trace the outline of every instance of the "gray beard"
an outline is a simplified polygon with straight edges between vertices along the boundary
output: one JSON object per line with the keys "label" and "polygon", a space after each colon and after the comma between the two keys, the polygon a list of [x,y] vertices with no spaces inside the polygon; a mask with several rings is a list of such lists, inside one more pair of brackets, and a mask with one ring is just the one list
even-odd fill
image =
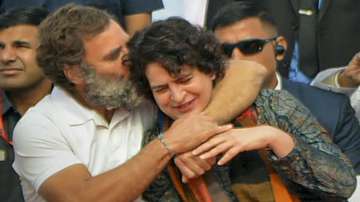
{"label": "gray beard", "polygon": [[98,106],[104,107],[108,110],[110,110],[118,108],[122,108],[127,110],[131,110],[138,106],[144,99],[138,95],[135,88],[132,83],[128,80],[121,77],[117,78],[109,77],[101,75],[97,75],[94,69],[88,65],[85,65],[88,67],[82,67],[86,84],[85,91],[85,98],[92,103]]}

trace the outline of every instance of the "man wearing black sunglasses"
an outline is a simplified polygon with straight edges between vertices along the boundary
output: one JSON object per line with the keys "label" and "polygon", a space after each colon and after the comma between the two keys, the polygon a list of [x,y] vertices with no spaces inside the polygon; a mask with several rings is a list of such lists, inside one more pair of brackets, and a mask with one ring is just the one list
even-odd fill
{"label": "man wearing black sunglasses", "polygon": [[233,52],[235,48],[238,48],[242,53],[246,55],[250,55],[255,54],[261,52],[266,44],[275,40],[276,40],[277,37],[271,37],[273,38],[265,39],[252,39],[244,40],[234,43],[226,43],[226,42],[222,44],[224,53],[229,57],[231,57]]}
{"label": "man wearing black sunglasses", "polygon": [[224,53],[232,58],[250,60],[258,62],[265,66],[270,73],[266,81],[265,88],[279,89],[283,89],[287,90],[309,108],[318,120],[332,135],[333,140],[351,160],[357,173],[360,173],[360,127],[357,119],[347,97],[318,89],[302,84],[294,82],[281,78],[277,71],[277,67],[280,61],[284,59],[287,46],[285,38],[278,35],[276,26],[272,17],[262,8],[257,4],[253,2],[234,2],[224,7],[214,16],[211,28],[222,44],[223,42]]}

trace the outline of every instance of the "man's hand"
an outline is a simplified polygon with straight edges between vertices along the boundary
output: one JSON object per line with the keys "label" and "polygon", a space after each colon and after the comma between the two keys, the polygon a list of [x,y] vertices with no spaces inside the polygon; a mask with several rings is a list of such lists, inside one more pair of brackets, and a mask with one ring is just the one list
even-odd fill
{"label": "man's hand", "polygon": [[213,136],[228,130],[232,128],[232,125],[225,125],[219,126],[214,120],[207,116],[203,114],[193,113],[180,118],[173,122],[170,128],[166,131],[163,139],[167,146],[169,150],[175,154],[183,153],[189,151],[193,149]]}
{"label": "man's hand", "polygon": [[338,83],[339,81],[340,86],[345,87],[358,87],[360,83],[360,52],[358,52],[352,59],[348,65],[344,70],[345,71],[341,72],[338,78]]}

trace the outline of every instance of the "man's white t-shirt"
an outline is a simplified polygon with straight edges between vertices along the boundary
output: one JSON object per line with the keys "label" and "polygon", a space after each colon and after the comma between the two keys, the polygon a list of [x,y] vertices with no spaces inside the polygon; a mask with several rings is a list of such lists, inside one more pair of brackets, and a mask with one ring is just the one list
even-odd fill
{"label": "man's white t-shirt", "polygon": [[104,120],[104,118],[94,111],[87,108],[80,104],[67,93],[59,87],[55,87],[50,95],[41,100],[37,105],[29,110],[18,123],[15,129],[14,134],[15,159],[13,167],[20,177],[23,189],[24,195],[26,201],[44,201],[36,192],[44,181],[51,176],[63,169],[75,164],[84,164],[88,169],[91,175],[95,176],[114,168],[122,164],[135,155],[141,149],[144,131],[152,127],[155,121],[156,111],[155,107],[149,103],[145,103],[140,106],[131,112],[118,109],[114,114],[110,123]]}

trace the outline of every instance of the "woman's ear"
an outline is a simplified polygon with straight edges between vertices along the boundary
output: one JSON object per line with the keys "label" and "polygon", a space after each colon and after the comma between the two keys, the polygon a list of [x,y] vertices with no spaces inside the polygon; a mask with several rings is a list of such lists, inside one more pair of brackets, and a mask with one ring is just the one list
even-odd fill
{"label": "woman's ear", "polygon": [[65,65],[64,69],[63,71],[66,78],[74,84],[83,84],[85,82],[83,76],[83,72],[80,68],[79,65]]}

